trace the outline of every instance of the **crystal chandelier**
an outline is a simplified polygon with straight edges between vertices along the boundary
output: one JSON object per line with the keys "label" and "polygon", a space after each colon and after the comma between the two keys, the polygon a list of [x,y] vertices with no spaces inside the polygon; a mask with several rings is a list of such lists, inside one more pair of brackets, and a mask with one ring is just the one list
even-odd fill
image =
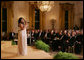
{"label": "crystal chandelier", "polygon": [[51,10],[51,9],[54,5],[54,1],[37,1],[37,5],[39,9],[43,12],[47,12]]}

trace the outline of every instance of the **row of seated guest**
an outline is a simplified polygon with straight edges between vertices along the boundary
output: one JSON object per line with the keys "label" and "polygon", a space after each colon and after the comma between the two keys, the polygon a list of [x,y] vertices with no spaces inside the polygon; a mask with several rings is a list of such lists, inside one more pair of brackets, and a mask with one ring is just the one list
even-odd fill
{"label": "row of seated guest", "polygon": [[[30,44],[30,38],[31,37],[31,43],[32,45],[33,43],[33,41],[40,40],[41,40],[47,44],[50,45],[50,46],[54,52],[56,50],[60,50],[64,52],[66,51],[67,53],[68,51],[73,52],[73,49],[76,51],[74,52],[79,54],[81,52],[81,48],[83,44],[83,30],[66,30],[62,31],[62,29],[59,33],[57,30],[50,30],[52,31],[48,30],[44,31],[40,30],[31,30],[31,34],[32,35],[30,36],[30,32],[28,29],[27,33],[28,39],[28,44]],[[69,49],[70,49],[70,50],[69,51]]]}

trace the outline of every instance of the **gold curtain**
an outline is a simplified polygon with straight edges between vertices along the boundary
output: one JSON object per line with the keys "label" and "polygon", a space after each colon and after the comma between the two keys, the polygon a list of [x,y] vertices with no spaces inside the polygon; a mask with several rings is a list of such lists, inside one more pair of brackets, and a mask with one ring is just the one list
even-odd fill
{"label": "gold curtain", "polygon": [[33,29],[35,29],[35,8],[33,6],[33,12],[32,10],[33,14]]}
{"label": "gold curtain", "polygon": [[[34,5],[30,4],[29,11],[29,18],[30,22],[29,25],[29,29],[35,29],[35,8],[37,9],[39,8],[34,7]],[[39,15],[40,19],[40,29],[43,29],[43,24],[44,26],[43,22],[44,24],[43,16],[43,12],[40,11],[40,17]],[[33,24],[33,28],[32,26]]]}
{"label": "gold curtain", "polygon": [[68,10],[68,15],[69,13],[68,18],[68,29],[73,29],[74,21],[74,7],[73,9],[74,5],[73,4],[69,4],[68,2],[68,4],[66,3],[64,4],[60,4],[60,15],[59,19],[60,21],[59,22],[60,26],[60,30],[64,30],[65,28],[65,11]]}
{"label": "gold curtain", "polygon": [[59,14],[60,12],[59,22],[60,26],[60,30],[64,30],[65,25],[64,24],[65,20],[64,16],[65,18],[65,11],[62,4],[60,4],[60,10]]}
{"label": "gold curtain", "polygon": [[69,29],[73,29],[74,25],[74,8],[73,10],[74,5],[70,5],[69,7],[70,7],[68,11],[69,11],[69,13],[68,18],[69,16],[68,20],[69,26],[68,24],[69,28]]}
{"label": "gold curtain", "polygon": [[32,11],[32,8],[30,7],[32,7],[29,3],[29,29],[32,29],[32,21],[31,23],[32,19],[32,13],[31,15]]}
{"label": "gold curtain", "polygon": [[40,29],[44,30],[44,16],[45,16],[43,12],[40,11]]}
{"label": "gold curtain", "polygon": [[40,10],[40,29],[42,29],[42,12]]}
{"label": "gold curtain", "polygon": [[7,8],[7,32],[10,33],[8,32],[13,32],[13,20],[14,16],[13,11],[13,2],[9,2]]}
{"label": "gold curtain", "polygon": [[33,5],[29,4],[29,21],[30,21],[29,25],[29,29],[34,29],[35,25],[35,7],[34,9]]}

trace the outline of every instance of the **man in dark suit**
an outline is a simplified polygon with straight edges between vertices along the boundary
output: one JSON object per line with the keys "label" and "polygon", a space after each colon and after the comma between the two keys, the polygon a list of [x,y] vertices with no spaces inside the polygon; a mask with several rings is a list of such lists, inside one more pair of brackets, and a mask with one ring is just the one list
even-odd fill
{"label": "man in dark suit", "polygon": [[52,47],[50,48],[54,47],[52,45],[54,38],[54,31],[52,30],[50,34],[50,36],[49,45]]}
{"label": "man in dark suit", "polygon": [[35,41],[39,40],[38,39],[38,31],[36,29],[34,35]]}
{"label": "man in dark suit", "polygon": [[15,33],[14,32],[10,32],[9,36],[9,40],[11,39],[15,39],[14,38]]}
{"label": "man in dark suit", "polygon": [[76,40],[75,32],[73,30],[71,34],[72,35],[69,41],[69,44],[70,52],[73,53],[74,47]]}
{"label": "man in dark suit", "polygon": [[82,38],[80,32],[81,31],[78,31],[76,37],[76,41],[75,48],[75,52],[76,54],[80,54],[81,53],[82,43]]}
{"label": "man in dark suit", "polygon": [[59,40],[58,44],[59,42],[58,46],[58,50],[61,51],[62,49],[62,41],[63,35],[61,30],[59,33]]}
{"label": "man in dark suit", "polygon": [[55,34],[54,32],[53,37],[52,47],[53,51],[58,50],[58,47],[60,43],[59,37],[59,33],[55,30]]}
{"label": "man in dark suit", "polygon": [[44,42],[44,33],[41,29],[39,35],[39,36],[42,41]]}
{"label": "man in dark suit", "polygon": [[31,31],[30,32],[31,37],[31,41],[32,45],[36,40],[35,39],[35,31],[33,30]]}
{"label": "man in dark suit", "polygon": [[50,39],[51,40],[50,36],[51,38],[51,33],[48,29],[47,36],[47,40],[46,38],[47,42],[45,43],[49,44]]}
{"label": "man in dark suit", "polygon": [[27,44],[30,45],[30,32],[31,31],[27,30]]}
{"label": "man in dark suit", "polygon": [[37,36],[38,41],[40,39],[39,34],[40,34],[40,30],[38,28],[37,33],[38,31]]}
{"label": "man in dark suit", "polygon": [[68,39],[67,32],[65,29],[63,37],[61,41],[62,41],[62,52],[65,52],[67,47],[67,43],[66,43]]}
{"label": "man in dark suit", "polygon": [[66,49],[65,47],[67,53],[69,50],[68,48],[70,43],[71,35],[68,31],[67,35],[67,39],[65,43],[66,45]]}
{"label": "man in dark suit", "polygon": [[48,43],[47,42],[47,38],[48,30],[45,31],[44,40],[46,41],[44,41],[47,45]]}

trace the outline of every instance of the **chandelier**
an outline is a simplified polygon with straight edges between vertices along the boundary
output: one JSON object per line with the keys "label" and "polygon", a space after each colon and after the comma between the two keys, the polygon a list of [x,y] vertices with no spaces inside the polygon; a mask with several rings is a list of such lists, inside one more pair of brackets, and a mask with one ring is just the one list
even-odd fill
{"label": "chandelier", "polygon": [[51,9],[54,5],[54,1],[37,1],[37,7],[43,12],[47,12],[51,10]]}

